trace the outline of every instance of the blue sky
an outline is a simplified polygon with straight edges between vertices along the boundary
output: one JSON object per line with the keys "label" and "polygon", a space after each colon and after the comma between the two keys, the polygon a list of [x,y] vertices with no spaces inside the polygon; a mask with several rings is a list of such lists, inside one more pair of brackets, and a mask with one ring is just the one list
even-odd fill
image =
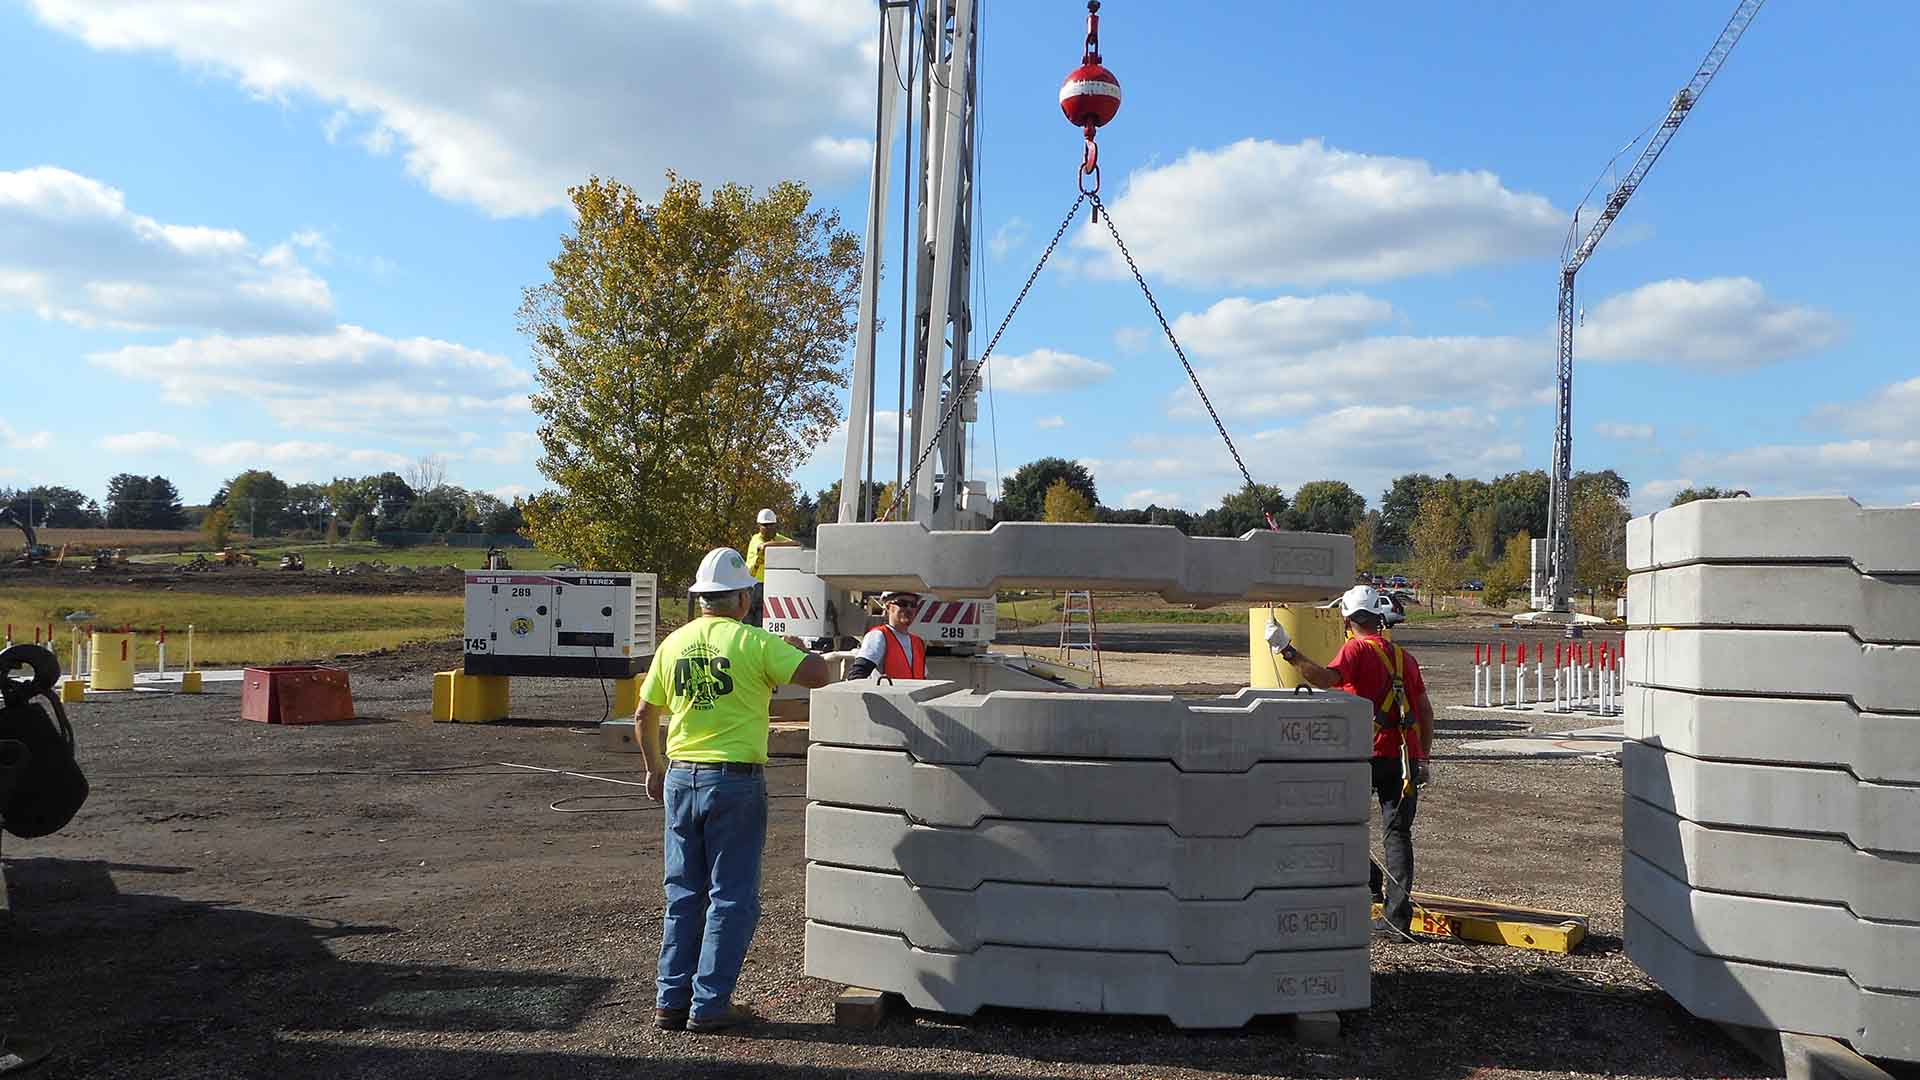
{"label": "blue sky", "polygon": [[[376,471],[439,453],[457,484],[511,495],[537,489],[531,366],[514,310],[566,231],[565,187],[597,172],[656,192],[668,167],[705,181],[803,179],[857,231],[864,221],[877,14],[868,0],[644,0],[428,7],[339,0],[321,17],[288,2],[206,6],[184,0],[0,0],[0,347],[12,407],[0,421],[0,484],[60,483],[100,495],[114,472],[165,473],[195,502],[249,466],[301,481]],[[1556,256],[1574,205],[1619,146],[1657,118],[1722,27],[1731,3],[1274,5],[1115,0],[1104,7],[1103,47],[1126,101],[1100,139],[1108,202],[1258,480],[1291,489],[1314,478],[1346,479],[1371,499],[1399,472],[1492,474],[1549,464]],[[1769,4],[1585,271],[1576,357],[1575,467],[1619,469],[1645,511],[1690,482],[1773,493],[1838,492],[1879,503],[1920,501],[1920,368],[1911,339],[1916,145],[1907,133],[1920,87],[1906,44],[1920,35],[1920,7]],[[1044,453],[1090,461],[1105,503],[1206,508],[1237,478],[1141,297],[1082,218],[1003,339],[974,436],[977,475],[994,478]],[[993,327],[1071,200],[1079,140],[1053,102],[1077,56],[1084,5],[1064,0],[985,0],[981,132],[982,329]],[[813,490],[839,475],[837,442],[796,477]],[[882,336],[881,408],[890,409],[892,339]]]}

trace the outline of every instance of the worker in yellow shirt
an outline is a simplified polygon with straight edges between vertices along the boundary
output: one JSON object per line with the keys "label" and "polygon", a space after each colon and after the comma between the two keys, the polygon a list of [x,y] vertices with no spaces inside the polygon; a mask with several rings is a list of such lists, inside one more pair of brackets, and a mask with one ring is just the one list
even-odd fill
{"label": "worker in yellow shirt", "polygon": [[[760,915],[759,884],[769,801],[764,772],[768,748],[770,699],[774,688],[789,683],[811,688],[827,685],[832,675],[824,658],[799,649],[797,641],[743,625],[755,582],[739,552],[717,547],[703,559],[691,590],[700,607],[699,616],[667,637],[657,649],[641,687],[636,731],[647,769],[646,794],[664,804],[665,913],[656,989],[656,1024],[664,1030],[719,1031],[753,1018],[730,999]],[[669,718],[663,753],[658,722]]]}
{"label": "worker in yellow shirt", "polygon": [[766,547],[799,546],[797,541],[778,532],[778,516],[772,508],[763,508],[757,514],[757,531],[749,540],[745,557],[747,568],[756,582],[751,609],[746,621],[756,627],[763,625],[765,569],[765,551]]}

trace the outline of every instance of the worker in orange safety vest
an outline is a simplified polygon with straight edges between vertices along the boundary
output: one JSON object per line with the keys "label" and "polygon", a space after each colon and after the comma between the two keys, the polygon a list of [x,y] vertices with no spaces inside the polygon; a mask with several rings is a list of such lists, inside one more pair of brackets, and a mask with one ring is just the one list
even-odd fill
{"label": "worker in orange safety vest", "polygon": [[919,605],[919,597],[915,593],[890,591],[881,596],[886,620],[884,625],[871,629],[863,638],[855,659],[850,664],[847,673],[849,679],[865,678],[876,671],[892,679],[926,679],[926,643],[910,631]]}

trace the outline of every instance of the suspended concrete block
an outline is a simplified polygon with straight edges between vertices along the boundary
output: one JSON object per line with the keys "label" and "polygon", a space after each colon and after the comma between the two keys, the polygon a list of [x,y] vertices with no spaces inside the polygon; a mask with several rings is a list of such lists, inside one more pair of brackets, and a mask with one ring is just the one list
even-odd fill
{"label": "suspended concrete block", "polygon": [[1907,1061],[1920,1060],[1920,995],[1861,989],[1844,975],[1770,966],[1701,955],[1689,949],[1630,906],[1625,911],[1625,939],[1628,956],[1696,1017],[1753,1027],[1826,1035],[1846,1040],[1861,1054]]}
{"label": "suspended concrete block", "polygon": [[1626,737],[1696,758],[1845,768],[1862,780],[1920,784],[1920,716],[1861,712],[1847,701],[1806,698],[1765,698],[1699,694],[1639,686],[1624,691]]}
{"label": "suspended concrete block", "polygon": [[1911,712],[1920,708],[1920,645],[1863,644],[1845,631],[1680,629],[1629,631],[1626,636],[1625,675],[1629,684],[1681,690],[1771,696],[1844,698],[1865,711]]}
{"label": "suspended concrete block", "polygon": [[1332,598],[1352,585],[1355,567],[1352,540],[1345,535],[1254,530],[1238,538],[1187,537],[1172,526],[1004,522],[987,531],[934,531],[917,522],[825,524],[818,530],[816,573],[836,589],[868,591],[905,588],[950,599],[991,596],[1003,588],[1083,589],[1158,593],[1171,602],[1201,606],[1244,600],[1295,602]]}
{"label": "suspended concrete block", "polygon": [[1771,498],[1697,501],[1631,520],[1627,535],[1627,567],[1632,572],[1703,561],[1734,562],[1847,562],[1864,574],[1920,573],[1920,507],[1866,509],[1847,497]]}
{"label": "suspended concrete block", "polygon": [[902,749],[922,763],[976,765],[990,755],[1170,761],[1184,772],[1244,772],[1264,760],[1365,760],[1372,754],[1371,704],[1350,694],[1243,690],[1236,696],[1195,702],[1166,695],[1113,695],[1058,692],[970,692],[951,682],[894,682],[862,680],[834,684],[812,691],[809,732],[816,743],[856,747]]}
{"label": "suspended concrete block", "polygon": [[990,881],[1092,887],[1160,889],[1182,900],[1239,900],[1262,888],[1314,888],[1365,883],[1369,872],[1367,824],[1258,827],[1239,837],[1182,837],[1164,826],[987,820],[969,828],[916,824],[900,812],[864,810],[813,803],[806,810],[806,857],[808,861],[900,873],[909,883],[934,888],[968,890]]}
{"label": "suspended concrete block", "polygon": [[1857,986],[1910,993],[1920,992],[1920,925],[1860,919],[1843,907],[1698,890],[1642,858],[1630,853],[1625,856],[1623,887],[1625,903],[1694,953],[1763,964],[1835,971],[1848,976]]}
{"label": "suspended concrete block", "polygon": [[1623,784],[1627,794],[1688,820],[1710,825],[1844,836],[1859,848],[1890,853],[1920,853],[1920,786],[1866,783],[1841,770],[1704,761],[1630,741],[1623,748]]}
{"label": "suspended concrete block", "polygon": [[807,868],[806,913],[813,921],[899,935],[916,948],[968,954],[990,945],[1086,950],[1163,953],[1182,964],[1241,964],[1258,953],[1341,948],[1365,948],[1369,939],[1371,898],[1365,885],[1318,889],[1260,889],[1238,900],[1182,900],[1163,890],[1130,888],[1093,888],[989,882],[967,891],[916,886],[901,875],[810,863]]}
{"label": "suspended concrete block", "polygon": [[1241,837],[1259,825],[1333,824],[1366,822],[1372,793],[1370,771],[1366,762],[1262,763],[1243,773],[1183,773],[1170,762],[1056,760],[993,756],[972,767],[918,764],[906,752],[816,745],[809,750],[808,799],[863,808],[902,810],[915,821],[938,825],[971,826],[985,818],[1166,825],[1181,836]]}
{"label": "suspended concrete block", "polygon": [[1162,953],[986,946],[967,954],[918,949],[897,936],[809,922],[806,929],[805,973],[811,977],[898,993],[916,1008],[970,1016],[984,1005],[1073,1012],[1165,1016],[1181,1028],[1238,1028],[1259,1015],[1358,1009],[1371,1005],[1367,949],[1260,953],[1241,964],[1180,964]]}
{"label": "suspended concrete block", "polygon": [[1920,859],[1862,851],[1842,839],[1706,826],[1677,816],[1632,796],[1624,799],[1624,833],[1627,850],[1701,890],[1842,905],[1859,918],[1920,923]]}
{"label": "suspended concrete block", "polygon": [[[1920,643],[1920,576],[1891,578],[1866,575],[1843,565],[1715,565],[1695,564],[1630,575],[1628,582],[1628,622],[1633,627],[1818,628],[1848,632],[1861,641],[1896,644]],[[1912,522],[1920,529],[1920,514]]]}

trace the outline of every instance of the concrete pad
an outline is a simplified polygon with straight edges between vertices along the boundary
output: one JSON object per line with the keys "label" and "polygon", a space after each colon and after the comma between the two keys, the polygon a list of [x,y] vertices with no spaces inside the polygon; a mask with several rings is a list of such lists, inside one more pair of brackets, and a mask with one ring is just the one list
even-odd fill
{"label": "concrete pad", "polygon": [[1920,643],[1920,575],[1892,578],[1866,575],[1844,565],[1707,565],[1697,564],[1632,574],[1627,581],[1627,618],[1630,626],[1644,628],[1685,627],[1744,628],[1821,628],[1848,631],[1861,640],[1882,643]]}
{"label": "concrete pad", "polygon": [[902,813],[813,804],[806,809],[806,859],[815,862],[901,873],[911,884],[968,891],[990,881],[1094,887],[1161,889],[1182,900],[1239,900],[1262,888],[1310,888],[1364,883],[1369,873],[1367,824],[1259,827],[1240,837],[1181,837],[1164,826],[989,820],[968,829],[915,824]]}
{"label": "concrete pad", "polygon": [[1187,537],[1171,526],[1004,522],[987,531],[934,531],[917,522],[822,524],[817,537],[816,574],[837,589],[873,592],[892,588],[929,592],[945,599],[994,596],[999,590],[1024,588],[1154,592],[1173,602],[1201,606],[1244,600],[1296,602],[1332,598],[1352,585],[1355,564],[1351,537],[1333,534],[1254,531],[1237,538]]}
{"label": "concrete pad", "polygon": [[1298,694],[1280,690],[1242,690],[1238,695],[1197,702],[1166,695],[1111,695],[1064,692],[970,692],[950,682],[861,680],[834,684],[812,691],[810,736],[818,744],[905,750],[922,763],[975,765],[990,755],[1172,761],[1185,772],[1243,772],[1263,761],[1308,760],[1365,760],[1372,754],[1372,711],[1369,702],[1345,693]]}
{"label": "concrete pad", "polygon": [[1842,839],[1705,826],[1676,816],[1637,798],[1624,799],[1624,839],[1627,850],[1698,889],[1843,906],[1860,918],[1888,921],[1920,922],[1920,857],[1863,852]]}
{"label": "concrete pad", "polygon": [[898,935],[917,948],[968,954],[988,945],[1162,953],[1183,964],[1239,964],[1262,952],[1366,947],[1370,934],[1370,896],[1364,884],[1322,889],[1260,889],[1239,900],[1182,900],[1160,889],[1098,888],[988,882],[968,891],[917,886],[901,875],[808,863],[805,914],[813,921]]}
{"label": "concrete pad", "polygon": [[1623,723],[1549,733],[1555,738],[1564,739],[1622,742],[1628,741],[1629,737],[1625,732]]}
{"label": "concrete pad", "polygon": [[1623,696],[1626,703],[1626,733],[1631,738],[1696,758],[1845,768],[1861,780],[1920,783],[1920,717],[1862,712],[1847,701],[1800,698],[1733,697],[1629,686]]}
{"label": "concrete pad", "polygon": [[1862,1054],[1906,1061],[1920,1061],[1920,995],[1862,990],[1843,975],[1724,960],[1694,953],[1631,906],[1625,911],[1625,944],[1629,957],[1691,1013],[1700,1018],[1755,1027],[1830,1036],[1846,1040]]}
{"label": "concrete pad", "polygon": [[1920,645],[1863,644],[1847,633],[1831,631],[1691,629],[1663,631],[1637,630],[1627,632],[1624,671],[1628,684],[1699,692],[1788,697],[1831,697],[1849,700],[1864,711],[1920,712]]}
{"label": "concrete pad", "polygon": [[1920,787],[1863,783],[1841,770],[1705,761],[1638,743],[1626,743],[1623,756],[1625,793],[1686,819],[1708,825],[1844,836],[1858,848],[1895,854],[1920,854]]}
{"label": "concrete pad", "polygon": [[854,1030],[870,1030],[882,1026],[893,1003],[899,996],[867,988],[849,986],[836,996],[834,1004],[834,1026]]}
{"label": "concrete pad", "polygon": [[1491,753],[1508,754],[1524,758],[1585,758],[1595,756],[1617,757],[1622,744],[1617,740],[1599,739],[1549,738],[1494,738],[1463,743],[1460,747],[1463,752],[1481,754]]}
{"label": "concrete pad", "polygon": [[1748,962],[1831,971],[1847,975],[1857,986],[1910,993],[1920,992],[1920,925],[1861,920],[1844,907],[1706,891],[1694,888],[1630,852],[1624,858],[1623,883],[1624,902],[1692,952]]}
{"label": "concrete pad", "polygon": [[1370,978],[1367,949],[1262,953],[1241,964],[1182,965],[1164,954],[992,946],[964,954],[915,949],[897,936],[808,922],[806,932],[804,971],[808,976],[900,993],[915,1008],[969,1016],[985,1005],[1081,1013],[1164,1016],[1181,1028],[1238,1028],[1260,1015],[1361,1009],[1370,1005]]}
{"label": "concrete pad", "polygon": [[1240,837],[1258,825],[1341,824],[1368,821],[1373,794],[1366,762],[1262,763],[1244,773],[1182,773],[1170,762],[1082,761],[989,756],[976,766],[918,765],[906,752],[814,745],[808,756],[808,799],[861,808],[903,810],[916,821],[938,825],[971,826],[986,818],[1166,825],[1179,835]]}
{"label": "concrete pad", "polygon": [[1768,498],[1698,501],[1631,520],[1627,528],[1627,565],[1631,572],[1701,561],[1744,562],[1796,562],[1845,560],[1866,573],[1920,572],[1920,508],[1903,507],[1868,509],[1846,497]]}

